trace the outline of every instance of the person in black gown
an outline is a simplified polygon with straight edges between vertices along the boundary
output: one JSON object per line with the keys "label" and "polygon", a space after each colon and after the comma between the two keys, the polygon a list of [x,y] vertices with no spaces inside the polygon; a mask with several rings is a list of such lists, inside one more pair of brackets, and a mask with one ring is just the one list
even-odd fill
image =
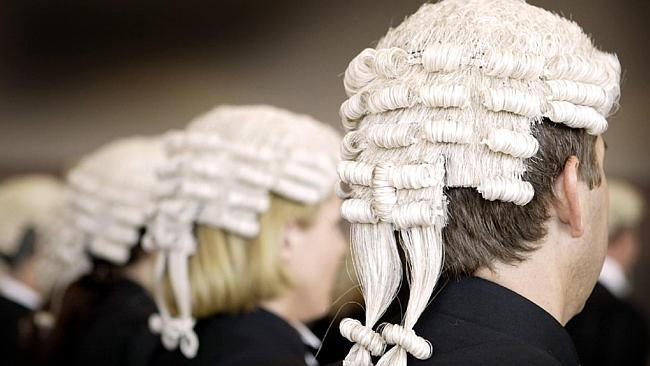
{"label": "person in black gown", "polygon": [[[343,79],[348,98],[339,109],[347,132],[342,145],[344,160],[339,167],[339,178],[350,187],[340,213],[352,226],[352,249],[365,307],[365,320],[345,319],[340,324],[341,334],[353,343],[344,361],[349,365],[580,365],[577,352],[564,326],[582,308],[597,279],[607,251],[607,181],[603,168],[605,145],[601,135],[607,128],[607,118],[615,109],[620,93],[620,63],[615,55],[598,50],[577,23],[519,0],[447,0],[426,4],[379,40],[376,47],[363,50],[351,61]],[[395,299],[400,300],[396,313],[387,313]],[[405,298],[400,298],[400,288],[409,287]]]}
{"label": "person in black gown", "polygon": [[[169,165],[162,168],[161,185],[179,184],[160,200],[156,217],[148,227],[148,244],[158,249],[159,260],[157,270],[159,316],[152,318],[152,328],[161,333],[162,345],[152,360],[152,365],[187,365],[238,366],[267,365],[300,366],[317,364],[314,355],[321,343],[304,324],[324,315],[332,302],[331,293],[339,267],[345,253],[345,241],[340,230],[339,200],[334,196],[334,188],[339,137],[333,129],[308,117],[270,106],[221,106],[197,118],[186,130],[170,135],[167,141]],[[169,301],[168,290],[174,301]]]}
{"label": "person in black gown", "polygon": [[38,341],[31,336],[37,331],[33,318],[46,301],[54,283],[60,278],[61,273],[51,266],[44,266],[49,259],[43,253],[58,229],[57,221],[63,210],[64,202],[64,186],[57,178],[46,175],[34,174],[7,178],[0,185],[0,262],[4,268],[0,276],[0,340],[2,347],[2,361],[12,365],[30,363],[32,351],[31,344]]}
{"label": "person in black gown", "polygon": [[66,289],[57,313],[53,330],[43,345],[44,353],[42,363],[52,365],[128,365],[135,366],[146,365],[158,341],[148,328],[148,318],[155,310],[155,304],[147,289],[150,284],[152,259],[150,255],[142,249],[141,240],[154,205],[155,167],[164,154],[158,137],[133,137],[112,142],[83,158],[68,174],[69,196],[68,211],[73,240],[67,244],[84,248],[92,262],[90,271],[75,281]]}

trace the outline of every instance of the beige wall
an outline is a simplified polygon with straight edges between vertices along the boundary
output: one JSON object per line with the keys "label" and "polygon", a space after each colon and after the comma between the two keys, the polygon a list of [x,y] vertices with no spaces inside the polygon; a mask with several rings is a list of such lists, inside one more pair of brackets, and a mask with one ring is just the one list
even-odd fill
{"label": "beige wall", "polygon": [[[39,83],[40,75],[31,77],[27,87],[19,81],[0,85],[0,175],[39,169],[54,171],[84,153],[118,136],[159,133],[171,128],[181,128],[195,115],[221,103],[268,103],[311,114],[338,127],[338,108],[344,97],[341,75],[350,59],[365,47],[373,44],[391,24],[398,24],[404,16],[416,10],[421,2],[412,0],[354,1],[261,1],[247,1],[241,6],[231,5],[234,19],[227,26],[220,22],[230,16],[224,13],[214,24],[218,34],[235,25],[239,25],[236,42],[216,36],[204,38],[188,47],[178,43],[152,51],[135,48],[105,61],[81,62],[86,55],[81,51],[65,62],[72,65],[59,74],[58,68],[47,69],[47,60],[39,60],[45,81]],[[648,88],[650,84],[650,61],[647,42],[650,17],[650,2],[643,0],[613,1],[609,0],[529,1],[571,16],[606,49],[619,53],[624,72],[622,110],[610,122],[610,128],[605,137],[609,146],[606,163],[609,174],[630,178],[650,191],[650,134]],[[642,290],[650,284],[650,251],[647,246],[638,276],[638,296],[650,306],[650,292]],[[645,240],[650,244],[650,225],[646,225]]]}
{"label": "beige wall", "polygon": [[[0,105],[0,171],[37,168],[55,168],[113,138],[138,133],[157,133],[186,124],[192,116],[220,103],[269,103],[308,113],[338,126],[338,107],[344,98],[341,76],[350,58],[381,36],[390,24],[396,24],[419,6],[419,1],[327,1],[307,2],[275,12],[271,8],[265,28],[250,26],[250,34],[240,35],[238,42],[214,41],[204,47],[200,45],[171,52],[133,53],[128,57],[71,72],[60,78],[53,77],[46,83],[17,91],[3,87]],[[607,168],[610,173],[646,182],[650,180],[650,169],[646,160],[650,153],[650,125],[645,121],[650,111],[647,96],[649,73],[646,69],[645,46],[648,5],[641,1],[557,1],[532,1],[573,17],[606,48],[619,53],[625,72],[621,112],[611,120],[611,127],[606,136],[609,146]],[[244,13],[238,22],[256,21]],[[264,1],[255,11],[264,13]]]}

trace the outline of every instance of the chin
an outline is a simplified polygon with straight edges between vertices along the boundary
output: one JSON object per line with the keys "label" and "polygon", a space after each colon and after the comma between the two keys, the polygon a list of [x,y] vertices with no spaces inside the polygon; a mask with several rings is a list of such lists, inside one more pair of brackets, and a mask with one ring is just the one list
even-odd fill
{"label": "chin", "polygon": [[310,304],[309,309],[305,309],[302,316],[300,320],[301,322],[306,323],[318,320],[328,315],[330,308],[330,303],[326,303],[322,304]]}
{"label": "chin", "polygon": [[587,285],[583,286],[577,293],[575,300],[575,307],[571,318],[580,313],[584,309],[586,302],[597,282],[597,276],[596,279],[592,281]]}
{"label": "chin", "polygon": [[572,317],[578,315],[584,309],[586,302],[586,298],[584,302],[583,300],[578,306],[575,312]]}

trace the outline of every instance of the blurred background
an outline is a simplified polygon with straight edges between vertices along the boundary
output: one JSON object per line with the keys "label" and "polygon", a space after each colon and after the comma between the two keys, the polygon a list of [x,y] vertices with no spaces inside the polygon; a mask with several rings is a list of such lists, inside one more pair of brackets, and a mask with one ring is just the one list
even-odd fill
{"label": "blurred background", "polygon": [[[29,0],[0,1],[0,179],[14,173],[37,172],[57,173],[81,155],[117,137],[135,134],[151,134],[186,125],[192,117],[221,103],[268,103],[313,115],[339,127],[338,108],[344,97],[341,76],[351,58],[364,48],[373,45],[390,25],[395,25],[419,7],[421,0],[379,1],[260,1],[164,1],[86,0],[49,2]],[[623,66],[622,109],[610,122],[610,128],[605,137],[609,146],[606,167],[609,175],[624,178],[636,184],[650,199],[650,135],[648,89],[650,82],[650,60],[648,52],[650,0],[607,1],[603,0],[530,0],[532,4],[541,6],[576,20],[602,49],[617,52]],[[634,296],[650,312],[650,222],[647,214],[642,239],[645,247],[634,280],[636,284]]]}

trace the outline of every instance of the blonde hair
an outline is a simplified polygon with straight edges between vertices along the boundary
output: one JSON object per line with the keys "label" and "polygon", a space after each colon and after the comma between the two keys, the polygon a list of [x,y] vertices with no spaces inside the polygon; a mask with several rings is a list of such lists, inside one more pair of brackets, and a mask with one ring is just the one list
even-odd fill
{"label": "blonde hair", "polygon": [[[223,294],[210,288],[213,276],[233,266],[221,262],[210,265],[209,260],[223,260],[211,253],[219,250],[220,241],[224,253],[255,271],[260,271],[268,265],[264,258],[244,259],[240,249],[232,249],[238,240],[249,252],[255,245],[255,238],[265,245],[270,234],[260,234],[260,217],[269,210],[271,194],[306,205],[316,205],[331,195],[334,187],[339,137],[336,131],[310,117],[269,106],[220,106],[198,117],[183,131],[171,131],[165,139],[166,160],[158,168],[159,194],[154,217],[150,222],[143,240],[143,246],[160,252],[154,270],[154,292],[159,311],[150,318],[150,328],[156,333],[160,333],[163,344],[169,351],[178,347],[187,358],[194,358],[200,344],[195,333],[192,300],[193,294],[211,304]],[[178,310],[175,316],[171,316],[164,293],[165,277],[169,280],[172,301]],[[293,215],[293,210],[287,208],[288,214],[276,213],[283,208],[275,208],[265,219],[278,217],[288,221]],[[253,282],[248,284],[253,289],[260,285],[253,280],[257,277],[230,272],[225,275]],[[201,241],[215,242],[215,248],[205,248],[197,243],[197,225],[206,225],[200,231]],[[209,313],[219,310],[219,306],[197,306],[198,313]],[[190,259],[200,249],[197,259],[191,261],[197,269],[190,282]],[[221,234],[211,232],[207,227],[222,230]],[[194,282],[198,282],[203,288],[197,291]],[[240,303],[250,305],[254,298]],[[216,282],[226,284],[217,276]],[[268,230],[275,225],[266,225]],[[263,262],[257,266],[255,260]],[[244,239],[235,240],[234,236]]]}
{"label": "blonde hair", "polygon": [[302,226],[310,226],[317,214],[321,205],[310,205],[293,202],[276,195],[272,195],[270,209],[260,216],[260,233],[252,239],[246,239],[231,232],[202,224],[197,226],[195,234],[198,242],[197,251],[189,260],[189,274],[191,283],[192,315],[199,318],[218,313],[236,313],[252,309],[262,301],[276,297],[291,286],[291,281],[281,261],[281,248],[283,244],[283,230],[286,225],[293,222]]}
{"label": "blonde hair", "polygon": [[643,218],[645,207],[645,201],[642,192],[626,181],[615,179],[610,179],[608,183],[610,200],[609,211],[609,240],[612,241],[623,231],[627,229],[635,229],[640,225]]}

